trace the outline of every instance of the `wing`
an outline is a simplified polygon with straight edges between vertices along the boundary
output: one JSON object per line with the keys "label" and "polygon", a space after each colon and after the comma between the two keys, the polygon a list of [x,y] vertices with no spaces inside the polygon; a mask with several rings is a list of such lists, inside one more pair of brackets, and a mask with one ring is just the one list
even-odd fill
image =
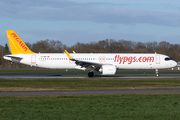
{"label": "wing", "polygon": [[69,59],[69,60],[74,61],[77,66],[77,67],[74,68],[79,69],[94,71],[94,70],[99,71],[99,70],[102,66],[102,64],[94,62],[84,61],[81,60],[77,60],[71,57],[67,51],[65,49],[65,52],[67,56]]}

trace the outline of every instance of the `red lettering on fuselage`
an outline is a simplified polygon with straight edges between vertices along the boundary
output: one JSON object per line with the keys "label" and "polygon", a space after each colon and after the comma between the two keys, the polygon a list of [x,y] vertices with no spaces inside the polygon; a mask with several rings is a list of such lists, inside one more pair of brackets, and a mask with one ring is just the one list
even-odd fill
{"label": "red lettering on fuselage", "polygon": [[26,46],[23,42],[24,41],[21,41],[19,37],[14,33],[10,34],[14,37],[12,38],[16,38],[15,39],[19,44],[20,47],[25,51],[27,51],[28,50]]}
{"label": "red lettering on fuselage", "polygon": [[145,57],[147,56],[142,56],[138,58],[134,56],[135,57],[131,56],[129,57],[125,56],[121,57],[120,55],[117,55],[113,58],[115,58],[114,61],[114,62],[118,62],[120,64],[125,64],[126,63],[131,64],[135,62],[154,62],[154,57],[149,57],[151,56]]}

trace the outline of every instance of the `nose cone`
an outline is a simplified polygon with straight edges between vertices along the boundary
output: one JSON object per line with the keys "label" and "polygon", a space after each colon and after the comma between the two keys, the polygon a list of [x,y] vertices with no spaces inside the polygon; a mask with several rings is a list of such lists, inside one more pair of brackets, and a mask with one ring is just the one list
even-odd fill
{"label": "nose cone", "polygon": [[173,60],[171,63],[171,65],[172,67],[176,67],[177,66],[177,62]]}

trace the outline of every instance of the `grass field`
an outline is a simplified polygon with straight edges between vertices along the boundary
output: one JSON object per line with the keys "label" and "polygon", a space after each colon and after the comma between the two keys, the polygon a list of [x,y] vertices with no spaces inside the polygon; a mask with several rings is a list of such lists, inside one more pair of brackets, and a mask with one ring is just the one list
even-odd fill
{"label": "grass field", "polygon": [[[27,120],[31,119],[40,120],[122,120],[172,120],[180,120],[180,93],[172,93],[170,94],[120,94],[98,95],[79,95],[45,96],[6,96],[0,97],[0,120]],[[180,78],[169,78],[143,79],[134,79],[102,78],[88,78],[84,79],[72,78],[67,78],[65,79],[0,79],[0,92],[5,91],[36,91],[77,90],[99,90],[132,89],[171,89],[180,88]]]}
{"label": "grass field", "polygon": [[0,79],[0,91],[43,91],[70,90],[107,90],[126,89],[134,89],[132,88],[139,89],[175,89],[180,88],[180,79],[178,78],[159,78],[155,79],[151,78],[147,79],[148,78],[135,79],[131,79],[125,78],[127,79],[109,78],[80,78],[82,79],[76,78],[58,78],[56,79]]}
{"label": "grass field", "polygon": [[0,120],[27,120],[31,119],[42,120],[121,120],[119,119],[126,120],[179,120],[180,116],[180,94],[123,94],[119,95],[86,95],[80,96],[82,95],[75,96],[71,95],[67,96],[38,96],[28,97],[30,96],[24,97],[0,97]]}

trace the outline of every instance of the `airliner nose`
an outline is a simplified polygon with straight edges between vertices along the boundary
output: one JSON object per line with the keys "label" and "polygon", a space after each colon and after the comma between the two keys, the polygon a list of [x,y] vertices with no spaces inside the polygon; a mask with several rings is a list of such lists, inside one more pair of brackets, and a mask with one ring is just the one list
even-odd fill
{"label": "airliner nose", "polygon": [[172,62],[172,67],[176,67],[177,66],[177,62],[175,61]]}

